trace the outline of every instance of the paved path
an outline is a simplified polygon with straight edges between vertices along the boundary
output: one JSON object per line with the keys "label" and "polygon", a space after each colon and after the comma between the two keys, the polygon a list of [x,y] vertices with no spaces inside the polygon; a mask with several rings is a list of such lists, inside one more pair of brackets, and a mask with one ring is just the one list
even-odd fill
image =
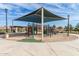
{"label": "paved path", "polygon": [[54,42],[48,43],[50,42],[40,43],[33,43],[23,42],[19,42],[11,41],[3,39],[0,39],[0,55],[5,56],[77,56],[78,55],[79,57],[79,39],[77,40],[62,42]]}

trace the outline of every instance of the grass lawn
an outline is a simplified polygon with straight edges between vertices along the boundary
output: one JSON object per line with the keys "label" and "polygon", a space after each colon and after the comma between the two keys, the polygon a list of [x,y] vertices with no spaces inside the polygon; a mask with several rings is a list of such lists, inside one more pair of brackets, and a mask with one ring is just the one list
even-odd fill
{"label": "grass lawn", "polygon": [[19,40],[19,42],[43,42],[41,40],[37,40],[30,38],[32,39],[27,39]]}

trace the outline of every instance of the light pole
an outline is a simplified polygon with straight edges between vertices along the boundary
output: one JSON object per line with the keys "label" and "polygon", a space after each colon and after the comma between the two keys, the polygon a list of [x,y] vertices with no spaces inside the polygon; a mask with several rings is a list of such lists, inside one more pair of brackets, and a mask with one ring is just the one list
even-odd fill
{"label": "light pole", "polygon": [[6,31],[5,38],[8,39],[9,38],[8,29],[8,22],[7,15],[8,9],[5,9],[5,15],[6,27]]}
{"label": "light pole", "polygon": [[68,17],[68,31],[67,36],[69,36],[70,30],[70,22],[69,21],[70,15],[66,16]]}
{"label": "light pole", "polygon": [[5,13],[6,19],[6,33],[8,33],[8,22],[7,15],[8,9],[5,9]]}

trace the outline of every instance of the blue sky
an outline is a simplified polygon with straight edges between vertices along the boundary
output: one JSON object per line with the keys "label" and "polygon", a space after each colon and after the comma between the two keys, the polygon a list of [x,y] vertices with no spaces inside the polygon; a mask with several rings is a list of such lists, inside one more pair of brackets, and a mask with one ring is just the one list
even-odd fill
{"label": "blue sky", "polygon": [[[74,27],[79,21],[79,4],[73,3],[68,4],[70,3],[39,3],[41,4],[37,3],[33,4],[35,3],[0,3],[0,26],[5,26],[5,13],[4,9],[7,8],[8,10],[8,26],[11,25],[12,25],[12,20],[16,19],[17,18],[27,14],[41,7],[43,7],[55,14],[58,15],[62,16],[63,17],[67,18],[67,15],[70,15],[70,22]],[[58,26],[62,26],[67,25],[67,20],[63,20],[65,21],[60,21],[48,22],[47,24],[53,25],[54,24]],[[26,26],[27,24],[27,22],[23,22],[19,21],[20,22],[15,21],[14,24],[15,25],[22,26]]]}

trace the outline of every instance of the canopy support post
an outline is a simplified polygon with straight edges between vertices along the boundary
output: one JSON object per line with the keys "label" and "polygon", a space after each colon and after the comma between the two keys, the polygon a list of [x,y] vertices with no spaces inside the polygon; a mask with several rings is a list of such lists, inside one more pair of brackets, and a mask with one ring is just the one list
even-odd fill
{"label": "canopy support post", "polygon": [[42,41],[44,37],[44,29],[43,31],[44,27],[43,29],[44,21],[44,11],[42,7],[41,18],[42,27],[41,25],[42,29]]}
{"label": "canopy support post", "polygon": [[70,30],[70,22],[69,21],[70,15],[66,16],[68,17],[68,31],[67,36],[69,36]]}

